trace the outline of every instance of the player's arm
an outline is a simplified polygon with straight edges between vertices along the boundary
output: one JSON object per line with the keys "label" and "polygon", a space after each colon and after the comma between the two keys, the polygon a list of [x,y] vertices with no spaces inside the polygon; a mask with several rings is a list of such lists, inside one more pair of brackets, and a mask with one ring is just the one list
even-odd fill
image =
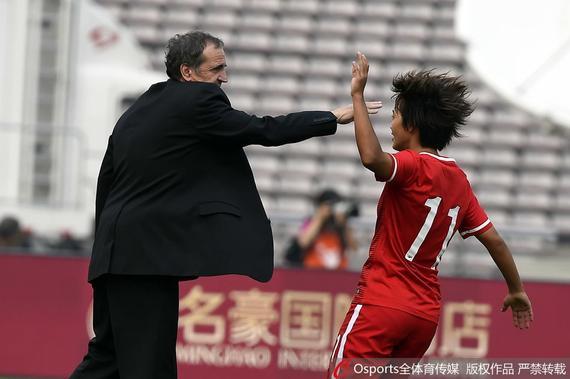
{"label": "player's arm", "polygon": [[486,248],[505,279],[510,293],[505,297],[501,311],[505,311],[510,307],[512,311],[514,326],[521,329],[529,327],[533,317],[533,313],[531,303],[524,290],[517,268],[510,251],[504,240],[499,234],[494,227],[493,227],[476,237]]}
{"label": "player's arm", "polygon": [[367,59],[362,53],[358,52],[356,56],[356,60],[352,65],[352,70],[351,93],[354,111],[355,137],[361,161],[365,167],[375,173],[377,179],[384,181],[388,180],[392,174],[393,168],[393,159],[389,154],[383,151],[371,123],[364,99],[364,89],[367,80],[369,67]]}

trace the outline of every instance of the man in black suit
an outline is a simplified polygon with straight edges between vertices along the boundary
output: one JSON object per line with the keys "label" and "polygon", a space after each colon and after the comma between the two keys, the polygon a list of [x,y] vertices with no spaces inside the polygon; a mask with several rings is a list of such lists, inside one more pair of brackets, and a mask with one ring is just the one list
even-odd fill
{"label": "man in black suit", "polygon": [[[106,378],[139,379],[176,378],[175,348],[178,316],[178,281],[211,275],[242,274],[264,283],[271,278],[273,269],[273,244],[270,224],[263,207],[243,147],[250,144],[274,146],[301,141],[310,137],[334,134],[338,123],[351,123],[353,116],[352,106],[339,108],[331,112],[317,111],[292,113],[284,116],[259,118],[234,109],[220,87],[227,79],[223,42],[207,33],[192,32],[172,37],[167,46],[166,65],[169,80],[152,85],[119,119],[109,140],[97,183],[95,238],[88,278],[94,289],[93,323],[96,337],[90,341],[87,354],[70,378]],[[377,112],[380,104],[370,103],[370,113]]]}

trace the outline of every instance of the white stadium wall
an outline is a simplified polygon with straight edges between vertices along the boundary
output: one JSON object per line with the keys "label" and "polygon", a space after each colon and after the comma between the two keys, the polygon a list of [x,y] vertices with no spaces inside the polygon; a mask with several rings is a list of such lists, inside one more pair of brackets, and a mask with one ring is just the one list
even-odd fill
{"label": "white stadium wall", "polygon": [[[0,75],[3,84],[0,88],[0,168],[4,178],[0,184],[0,218],[9,214],[18,217],[23,225],[39,233],[54,234],[66,229],[77,235],[85,235],[91,232],[94,214],[96,179],[108,138],[116,121],[122,112],[124,98],[135,98],[155,82],[164,80],[164,76],[149,69],[148,56],[138,45],[131,33],[115,22],[108,12],[90,1],[74,2],[62,0],[62,5],[71,5],[68,22],[70,35],[65,37],[68,42],[65,81],[57,84],[65,90],[65,112],[63,124],[55,125],[53,129],[64,136],[50,156],[55,163],[53,175],[56,182],[57,199],[40,205],[29,199],[24,199],[26,170],[22,168],[21,157],[33,157],[34,144],[22,142],[21,133],[24,124],[34,122],[26,117],[27,107],[35,107],[35,98],[26,91],[26,67],[33,64],[30,60],[40,64],[26,35],[31,16],[27,4],[41,4],[41,0],[34,1],[0,0],[0,52],[7,58],[0,60]],[[31,88],[37,88],[37,83],[27,84]]]}
{"label": "white stadium wall", "polygon": [[165,76],[150,70],[149,57],[139,46],[132,34],[117,23],[107,11],[89,2],[84,2],[79,13],[78,53],[77,62],[77,77],[73,102],[70,107],[72,125],[76,126],[83,142],[84,159],[80,172],[82,180],[82,208],[87,210],[87,215],[92,216],[95,202],[96,179],[109,137],[116,122],[123,110],[123,99],[137,97],[155,82],[165,80]]}
{"label": "white stadium wall", "polygon": [[26,49],[24,42],[27,38],[27,30],[26,25],[28,10],[28,2],[15,0],[0,0],[0,50],[2,57],[0,61],[0,112],[0,170],[2,177],[0,188],[0,201],[16,198],[18,192],[20,157],[20,135],[19,126],[23,121],[25,105],[24,96]]}

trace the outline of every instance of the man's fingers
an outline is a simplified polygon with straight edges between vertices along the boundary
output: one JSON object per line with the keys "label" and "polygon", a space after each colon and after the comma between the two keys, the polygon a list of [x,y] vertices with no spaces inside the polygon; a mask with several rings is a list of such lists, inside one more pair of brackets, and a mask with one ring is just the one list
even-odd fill
{"label": "man's fingers", "polygon": [[381,108],[382,107],[382,103],[380,102],[366,102],[366,106],[369,114],[377,114]]}

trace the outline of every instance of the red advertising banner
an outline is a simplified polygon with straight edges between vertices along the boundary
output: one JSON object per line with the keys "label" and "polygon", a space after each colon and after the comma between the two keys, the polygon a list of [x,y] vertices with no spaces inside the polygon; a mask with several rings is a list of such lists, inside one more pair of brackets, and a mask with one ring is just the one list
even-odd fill
{"label": "red advertising banner", "polygon": [[[272,280],[264,284],[238,276],[205,278],[181,284],[179,330],[177,353],[180,378],[291,378],[302,379],[323,378],[337,330],[344,317],[358,278],[358,273],[277,269]],[[91,288],[86,281],[87,260],[80,259],[0,255],[0,375],[15,375],[66,378],[86,352],[87,342],[92,332],[90,325]],[[438,332],[428,352],[429,356],[450,359],[477,358],[561,358],[570,356],[570,331],[565,322],[570,306],[568,299],[570,284],[544,283],[526,283],[526,289],[533,301],[535,320],[530,330],[518,330],[513,327],[510,313],[501,313],[499,309],[506,291],[505,285],[499,281],[442,278],[441,283],[444,300]]]}

